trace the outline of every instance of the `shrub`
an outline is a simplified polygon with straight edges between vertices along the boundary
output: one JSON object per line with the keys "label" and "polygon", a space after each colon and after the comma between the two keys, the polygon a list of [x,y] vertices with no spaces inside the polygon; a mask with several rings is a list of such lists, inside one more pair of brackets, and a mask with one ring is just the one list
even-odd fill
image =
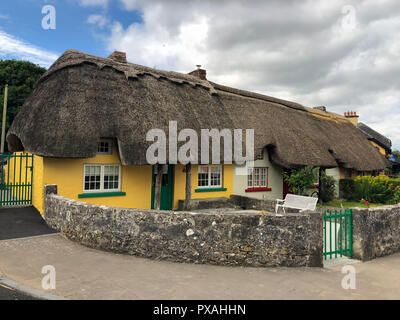
{"label": "shrub", "polygon": [[347,178],[345,179],[340,179],[339,184],[339,189],[340,193],[339,197],[346,200],[355,200],[355,183],[353,179]]}
{"label": "shrub", "polygon": [[361,199],[365,199],[371,203],[392,203],[395,191],[394,187],[389,182],[389,178],[384,176],[379,176],[375,177],[369,176],[365,176],[361,177],[354,178],[354,194],[355,200],[360,201]]}
{"label": "shrub", "polygon": [[284,180],[288,183],[290,191],[298,195],[304,195],[308,189],[312,187],[314,184],[315,171],[313,167],[309,166],[299,169],[292,169],[290,174],[284,173]]}
{"label": "shrub", "polygon": [[393,203],[396,204],[400,203],[400,187],[397,187],[396,185],[393,197]]}
{"label": "shrub", "polygon": [[327,202],[332,201],[335,197],[335,180],[332,176],[328,176],[324,175],[325,176],[321,176],[320,182],[321,182],[319,198],[322,202]]}
{"label": "shrub", "polygon": [[389,184],[390,184],[394,187],[400,187],[400,179],[398,178],[389,178]]}

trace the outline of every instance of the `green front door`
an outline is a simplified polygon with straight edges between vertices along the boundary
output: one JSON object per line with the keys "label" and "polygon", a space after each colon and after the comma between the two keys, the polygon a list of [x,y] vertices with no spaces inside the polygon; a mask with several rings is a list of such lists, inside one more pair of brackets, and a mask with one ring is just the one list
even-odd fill
{"label": "green front door", "polygon": [[[174,170],[174,165],[163,165],[163,172],[161,182],[161,189],[160,210],[172,210],[173,206],[173,202]],[[155,176],[154,167],[153,165],[152,177],[152,181],[151,204],[151,208],[154,209],[154,205],[155,183]]]}

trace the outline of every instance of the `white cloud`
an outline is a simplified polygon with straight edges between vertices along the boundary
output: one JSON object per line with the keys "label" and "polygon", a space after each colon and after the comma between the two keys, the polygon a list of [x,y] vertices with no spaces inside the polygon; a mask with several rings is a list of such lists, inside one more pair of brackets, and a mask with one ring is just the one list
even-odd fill
{"label": "white cloud", "polygon": [[[129,61],[163,69],[188,72],[194,69],[196,64],[201,64],[206,68],[209,79],[223,84],[293,100],[308,106],[326,105],[330,111],[341,113],[349,110],[358,112],[361,121],[371,126],[392,140],[395,148],[400,149],[400,133],[397,124],[400,119],[400,47],[399,43],[400,25],[400,2],[396,0],[375,1],[371,0],[304,1],[254,0],[250,2],[235,0],[228,1],[138,0],[121,0],[126,10],[140,10],[144,23],[133,23],[125,29],[118,21],[113,23],[107,44],[109,50],[126,51]],[[354,13],[354,23],[349,15]]]}
{"label": "white cloud", "polygon": [[12,58],[22,60],[26,60],[31,62],[42,66],[47,68],[60,56],[53,52],[43,49],[37,47],[33,45],[18,39],[12,36],[1,30],[0,31],[0,57],[3,59],[7,59]]}
{"label": "white cloud", "polygon": [[95,25],[99,27],[99,28],[103,28],[107,25],[109,21],[108,18],[102,15],[98,14],[92,14],[94,15],[90,15],[87,20],[87,23]]}
{"label": "white cloud", "polygon": [[109,2],[109,0],[79,0],[80,5],[85,6],[96,6],[107,7]]}

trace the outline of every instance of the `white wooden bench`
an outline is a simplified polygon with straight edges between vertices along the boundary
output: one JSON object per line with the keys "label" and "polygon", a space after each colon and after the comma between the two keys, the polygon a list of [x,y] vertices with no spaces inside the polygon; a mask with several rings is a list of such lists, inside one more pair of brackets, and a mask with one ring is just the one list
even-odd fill
{"label": "white wooden bench", "polygon": [[283,210],[286,214],[285,208],[289,208],[298,209],[300,210],[300,212],[308,210],[315,210],[317,202],[318,202],[318,198],[304,196],[300,196],[291,194],[287,194],[284,200],[277,199],[276,202],[275,213],[277,213],[280,207],[284,209]]}

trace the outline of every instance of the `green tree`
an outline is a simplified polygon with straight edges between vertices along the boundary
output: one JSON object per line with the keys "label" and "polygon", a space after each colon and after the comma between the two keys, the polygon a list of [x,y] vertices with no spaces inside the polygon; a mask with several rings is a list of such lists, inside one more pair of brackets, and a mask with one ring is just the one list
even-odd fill
{"label": "green tree", "polygon": [[27,98],[30,94],[36,81],[46,72],[46,69],[27,61],[7,60],[0,60],[0,113],[2,117],[4,95],[4,89],[6,84],[8,84],[8,101],[6,125],[6,132],[7,132],[16,115]]}
{"label": "green tree", "polygon": [[400,151],[398,150],[394,150],[396,151],[392,151],[392,154],[396,157],[397,161],[400,161]]}

